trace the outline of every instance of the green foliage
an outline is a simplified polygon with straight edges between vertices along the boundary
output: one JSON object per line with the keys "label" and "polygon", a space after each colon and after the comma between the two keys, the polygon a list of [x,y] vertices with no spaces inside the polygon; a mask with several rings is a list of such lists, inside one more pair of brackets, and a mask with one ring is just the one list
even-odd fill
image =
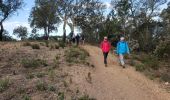
{"label": "green foliage", "polygon": [[36,85],[37,90],[42,91],[43,91],[47,90],[47,84],[46,83],[42,81],[38,81],[38,83]]}
{"label": "green foliage", "polygon": [[40,48],[39,44],[33,44],[31,45],[32,49],[40,49]]}
{"label": "green foliage", "polygon": [[[143,53],[138,55],[134,55],[133,54],[132,59],[141,61],[142,65],[138,64],[140,65],[137,65],[137,69],[139,69],[139,71],[141,67],[141,71],[142,70],[149,69],[158,70],[160,68],[159,64],[159,60],[157,59],[158,58],[151,54],[147,54]],[[146,67],[142,67],[143,65]]]}
{"label": "green foliage", "polygon": [[48,74],[50,79],[53,81],[56,75],[54,70],[50,69],[52,70],[49,70]]}
{"label": "green foliage", "polygon": [[0,79],[0,92],[2,92],[6,90],[6,88],[7,90],[10,84],[10,82],[8,78],[4,78],[6,79]]}
{"label": "green foliage", "polygon": [[22,8],[23,4],[23,0],[1,0],[0,3],[0,27],[1,25],[0,34],[0,41],[4,40],[3,39],[3,36],[2,35],[4,31],[3,22],[5,21],[14,14],[18,11],[18,9]]}
{"label": "green foliage", "polygon": [[19,26],[13,30],[13,34],[16,35],[18,35],[16,36],[22,39],[20,40],[26,39],[26,38],[28,34],[27,27]]}
{"label": "green foliage", "polygon": [[49,92],[50,91],[55,92],[56,90],[56,88],[54,86],[50,85],[48,87]]}
{"label": "green foliage", "polygon": [[23,46],[31,46],[33,45],[29,42],[25,42],[24,41]]}
{"label": "green foliage", "polygon": [[66,46],[67,45],[63,42],[59,42],[59,47],[63,48],[63,50]]}
{"label": "green foliage", "polygon": [[58,99],[56,100],[64,100],[65,98],[64,92],[59,92],[58,95]]}
{"label": "green foliage", "polygon": [[137,71],[141,71],[141,72],[145,70],[146,68],[147,67],[143,64],[138,64],[135,66],[136,70]]}
{"label": "green foliage", "polygon": [[168,60],[169,57],[170,59],[170,36],[168,37],[166,37],[165,40],[160,42],[160,43],[156,48],[154,52],[155,55],[160,58],[164,58],[164,59]]}
{"label": "green foliage", "polygon": [[165,81],[166,82],[170,82],[170,74],[169,73],[165,73],[161,75],[161,80]]}
{"label": "green foliage", "polygon": [[[44,29],[44,33],[46,37],[47,36],[48,37],[51,32],[55,30],[57,30],[57,26],[60,22],[60,19],[57,12],[57,5],[55,1],[53,0],[35,0],[35,7],[33,7],[31,13],[29,17],[30,26],[37,29],[37,28],[40,29]],[[52,9],[54,10],[51,10]]]}
{"label": "green foliage", "polygon": [[23,59],[21,62],[22,66],[26,68],[36,68],[42,66],[47,66],[47,64],[45,60],[37,59]]}
{"label": "green foliage", "polygon": [[85,95],[77,99],[80,100],[97,100],[95,98],[91,98],[87,95]]}
{"label": "green foliage", "polygon": [[73,47],[71,48],[65,52],[66,56],[66,61],[70,63],[79,63],[84,62],[89,55],[89,53],[83,49],[77,47]]}
{"label": "green foliage", "polygon": [[33,79],[34,78],[34,74],[30,73],[26,75],[26,78],[29,79]]}
{"label": "green foliage", "polygon": [[46,74],[42,72],[40,72],[35,75],[39,78],[40,78],[44,77]]}
{"label": "green foliage", "polygon": [[55,44],[55,49],[59,49],[59,45],[57,44]]}
{"label": "green foliage", "polygon": [[24,95],[23,98],[23,100],[31,100],[31,97],[27,95]]}

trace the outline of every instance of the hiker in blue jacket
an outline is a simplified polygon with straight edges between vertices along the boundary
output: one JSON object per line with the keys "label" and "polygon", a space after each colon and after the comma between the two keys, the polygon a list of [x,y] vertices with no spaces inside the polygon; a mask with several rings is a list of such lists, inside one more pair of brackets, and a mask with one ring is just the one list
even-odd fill
{"label": "hiker in blue jacket", "polygon": [[124,56],[125,54],[129,54],[129,50],[128,43],[126,42],[124,37],[121,37],[119,42],[117,44],[117,48],[116,52],[119,56],[119,60],[122,67],[123,66],[124,69],[125,67]]}

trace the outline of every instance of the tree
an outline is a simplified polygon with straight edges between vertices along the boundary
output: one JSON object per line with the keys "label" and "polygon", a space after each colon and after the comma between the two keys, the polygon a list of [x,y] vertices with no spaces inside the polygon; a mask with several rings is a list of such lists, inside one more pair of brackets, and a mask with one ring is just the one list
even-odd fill
{"label": "tree", "polygon": [[[71,18],[73,7],[74,6],[72,6],[74,2],[74,0],[56,0],[58,6],[57,11],[59,14],[60,18],[62,18],[63,24],[63,42],[67,41],[66,40],[66,28],[67,22],[69,18],[70,16]],[[75,31],[73,30],[72,29],[73,32],[72,33]]]}
{"label": "tree", "polygon": [[[150,51],[153,47],[154,46],[152,46],[155,34],[154,29],[156,26],[152,25],[155,23],[155,19],[154,18],[159,16],[160,12],[160,9],[161,5],[165,4],[167,0],[117,0],[118,2],[119,3],[115,3],[117,8],[113,8],[113,9],[117,14],[118,15],[124,15],[127,17],[121,18],[125,19],[125,26],[126,32],[128,35],[129,39],[139,40],[138,41],[140,46],[140,50]],[[112,0],[114,1],[116,0]],[[126,6],[127,4],[127,8]],[[122,2],[124,3],[121,3]],[[143,41],[144,40],[146,41]]]}
{"label": "tree", "polygon": [[13,41],[14,39],[9,35],[8,31],[4,30],[2,36],[2,41]]}
{"label": "tree", "polygon": [[26,39],[28,34],[27,27],[19,26],[13,30],[13,34],[16,35],[18,35],[16,36],[22,39],[20,40],[22,40]]}
{"label": "tree", "polygon": [[3,23],[5,20],[6,20],[15,13],[17,12],[17,10],[21,8],[23,4],[23,0],[0,0],[0,41],[2,41],[2,35],[4,30]]}
{"label": "tree", "polygon": [[57,10],[57,6],[55,0],[36,0],[35,3],[35,7],[33,7],[29,18],[30,26],[34,28],[34,30],[38,28],[39,29],[44,29],[44,33],[48,40],[49,37],[49,34],[55,30],[56,31],[57,31],[57,27],[61,21],[59,17],[58,18]]}
{"label": "tree", "polygon": [[112,4],[114,8],[113,10],[116,10],[116,14],[121,23],[122,28],[122,32],[124,33],[125,36],[126,28],[126,23],[129,16],[130,6],[129,0],[113,0],[112,3]]}
{"label": "tree", "polygon": [[99,41],[100,37],[99,33],[101,32],[104,26],[103,23],[105,19],[104,14],[105,9],[106,7],[103,3],[98,0],[81,0],[83,1],[79,2],[79,8],[78,8],[79,10],[77,15],[76,15],[74,20],[75,20],[76,25],[80,27],[81,28],[83,33],[86,37],[86,39],[90,41],[97,42]]}

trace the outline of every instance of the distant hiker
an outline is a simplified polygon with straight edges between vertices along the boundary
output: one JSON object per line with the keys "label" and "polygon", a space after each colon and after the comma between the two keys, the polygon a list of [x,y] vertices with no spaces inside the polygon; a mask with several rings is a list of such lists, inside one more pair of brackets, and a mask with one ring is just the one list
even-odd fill
{"label": "distant hiker", "polygon": [[72,41],[74,33],[72,32],[70,32],[69,37],[69,45],[73,44],[72,43]]}
{"label": "distant hiker", "polygon": [[76,38],[74,34],[73,33],[72,40],[73,44],[75,44]]}
{"label": "distant hiker", "polygon": [[109,42],[107,37],[104,37],[104,39],[101,44],[100,46],[102,50],[104,58],[104,62],[106,68],[107,66],[107,57],[110,50],[111,46],[110,42]]}
{"label": "distant hiker", "polygon": [[119,56],[119,60],[122,67],[123,66],[124,69],[125,67],[124,56],[125,54],[129,54],[129,50],[128,43],[126,42],[124,37],[121,37],[119,42],[117,44],[117,50],[116,51]]}
{"label": "distant hiker", "polygon": [[76,45],[78,46],[79,45],[80,37],[78,33],[75,38],[76,40]]}
{"label": "distant hiker", "polygon": [[84,45],[85,41],[85,37],[82,33],[81,37],[82,45]]}

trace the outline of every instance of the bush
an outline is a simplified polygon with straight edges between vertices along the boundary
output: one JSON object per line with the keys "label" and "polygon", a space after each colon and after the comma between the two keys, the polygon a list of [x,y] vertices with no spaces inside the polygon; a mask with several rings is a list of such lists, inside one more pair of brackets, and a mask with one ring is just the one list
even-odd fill
{"label": "bush", "polygon": [[81,97],[77,100],[97,100],[95,98],[91,98],[87,95],[85,95]]}
{"label": "bush", "polygon": [[32,44],[32,49],[40,49],[40,46],[37,44]]}
{"label": "bush", "polygon": [[23,98],[23,100],[31,100],[31,97],[27,95],[24,95]]}
{"label": "bush", "polygon": [[170,58],[170,36],[167,36],[164,41],[161,41],[160,43],[156,48],[154,52],[155,55],[160,58],[164,58],[165,59]]}
{"label": "bush", "polygon": [[136,59],[142,62],[146,67],[144,68],[149,69],[150,69],[150,68],[155,70],[159,69],[159,62],[156,56],[155,56],[151,54],[145,54],[143,53],[137,56],[133,55],[133,59],[135,59],[136,61]]}
{"label": "bush", "polygon": [[26,75],[26,78],[29,79],[33,79],[34,78],[34,74],[30,73]]}
{"label": "bush", "polygon": [[44,65],[42,66],[47,66],[47,64],[45,60],[37,59],[23,59],[21,62],[22,66],[26,68],[34,68]]}
{"label": "bush", "polygon": [[45,41],[46,48],[47,47],[49,47],[49,41]]}
{"label": "bush", "polygon": [[54,86],[50,85],[49,84],[48,89],[50,91],[54,91],[52,92],[56,91],[56,88]]}
{"label": "bush", "polygon": [[10,82],[8,78],[4,78],[6,79],[0,79],[0,92],[2,92],[6,90],[7,88],[8,90],[9,84]]}
{"label": "bush", "polygon": [[36,76],[39,78],[41,78],[45,76],[45,73],[39,72],[41,73],[37,73]]}
{"label": "bush", "polygon": [[79,63],[84,62],[89,55],[89,53],[83,49],[77,47],[73,47],[69,49],[70,50],[65,51],[66,57],[66,61],[70,63]]}
{"label": "bush", "polygon": [[158,59],[154,56],[151,55],[151,56],[148,55],[146,56],[142,59],[142,63],[148,68],[154,69],[155,70],[159,69],[159,63]]}
{"label": "bush", "polygon": [[65,98],[65,96],[63,92],[59,92],[58,95],[58,99],[56,100],[64,100]]}
{"label": "bush", "polygon": [[59,49],[59,45],[55,44],[55,49]]}
{"label": "bush", "polygon": [[162,80],[166,82],[170,82],[170,74],[166,73],[168,74],[162,74],[161,76],[161,80]]}
{"label": "bush", "polygon": [[129,46],[131,51],[134,51],[139,49],[139,44],[137,40],[129,40],[131,41],[127,41],[129,42]]}
{"label": "bush", "polygon": [[56,75],[54,70],[50,70],[48,73],[50,79],[53,81]]}
{"label": "bush", "polygon": [[135,66],[136,70],[137,71],[144,71],[146,68],[144,64],[138,64]]}
{"label": "bush", "polygon": [[62,47],[64,49],[66,46],[64,42],[59,42],[59,47]]}
{"label": "bush", "polygon": [[23,46],[31,46],[31,43],[30,42],[27,42],[23,43]]}
{"label": "bush", "polygon": [[37,90],[42,91],[44,91],[48,88],[46,86],[48,85],[44,83],[46,82],[38,81],[38,83],[36,85]]}

